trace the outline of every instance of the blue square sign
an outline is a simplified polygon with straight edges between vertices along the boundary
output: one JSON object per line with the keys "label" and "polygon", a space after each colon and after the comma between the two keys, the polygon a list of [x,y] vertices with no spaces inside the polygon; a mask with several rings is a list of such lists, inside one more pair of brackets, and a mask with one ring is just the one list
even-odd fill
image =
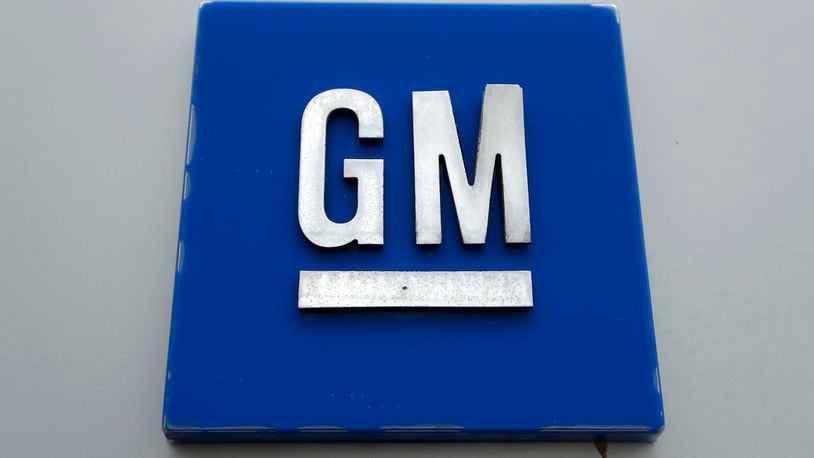
{"label": "blue square sign", "polygon": [[655,438],[664,424],[619,24],[616,9],[610,6],[306,4],[234,3],[204,3],[199,17],[164,410],[166,437],[181,441],[314,440],[646,440]]}

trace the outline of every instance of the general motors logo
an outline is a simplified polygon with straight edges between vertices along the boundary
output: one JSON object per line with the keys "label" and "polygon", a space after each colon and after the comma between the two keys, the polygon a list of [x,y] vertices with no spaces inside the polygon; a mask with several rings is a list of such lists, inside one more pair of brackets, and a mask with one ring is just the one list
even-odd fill
{"label": "general motors logo", "polygon": [[[486,85],[476,158],[477,167],[472,186],[467,177],[448,91],[417,91],[412,94],[415,195],[416,245],[436,245],[442,243],[442,228],[440,198],[440,163],[445,164],[463,244],[485,244],[495,168],[500,164],[505,222],[505,242],[510,243],[531,243],[531,235],[522,92],[519,85]],[[310,241],[320,247],[337,247],[356,242],[362,245],[384,245],[384,161],[380,159],[345,159],[344,176],[358,181],[358,209],[352,219],[345,223],[336,223],[327,216],[325,208],[325,151],[327,118],[335,111],[345,109],[354,113],[359,121],[359,138],[379,139],[383,137],[383,114],[376,100],[365,92],[349,89],[333,89],[319,94],[308,103],[302,118],[298,210],[300,228]],[[530,271],[419,271],[409,272],[387,271],[304,271],[300,273],[299,305],[302,309],[332,307],[530,307],[533,303]]]}
{"label": "general motors logo", "polygon": [[493,6],[228,3],[208,3],[201,8],[196,49],[165,398],[164,430],[171,440],[283,440],[654,439],[664,424],[618,18],[614,8],[591,6]]}

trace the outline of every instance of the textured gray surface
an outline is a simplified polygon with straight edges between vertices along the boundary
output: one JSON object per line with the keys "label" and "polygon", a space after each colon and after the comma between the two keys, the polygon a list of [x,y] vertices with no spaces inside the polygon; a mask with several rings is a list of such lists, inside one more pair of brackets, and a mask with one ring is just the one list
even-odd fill
{"label": "textured gray surface", "polygon": [[[355,456],[517,456],[598,457],[592,444],[478,444],[169,446],[159,430],[196,14],[196,2],[143,0],[126,2],[3,1],[0,10],[0,456],[154,457]],[[656,444],[610,444],[609,456],[707,457],[808,456],[814,419],[814,134],[814,5],[810,2],[620,1],[667,422],[666,431]]]}

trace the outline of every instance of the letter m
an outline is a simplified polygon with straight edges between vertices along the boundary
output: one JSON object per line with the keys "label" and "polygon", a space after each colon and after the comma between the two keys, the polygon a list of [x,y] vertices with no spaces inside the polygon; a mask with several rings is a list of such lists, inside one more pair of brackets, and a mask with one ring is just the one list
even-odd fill
{"label": "letter m", "polygon": [[440,200],[440,159],[444,159],[463,241],[467,244],[485,244],[493,179],[498,157],[501,162],[505,241],[509,243],[531,243],[531,237],[522,88],[518,85],[488,84],[484,92],[474,183],[470,185],[465,169],[450,97],[448,91],[413,91],[413,123],[415,182],[416,244],[440,244],[442,240]]}

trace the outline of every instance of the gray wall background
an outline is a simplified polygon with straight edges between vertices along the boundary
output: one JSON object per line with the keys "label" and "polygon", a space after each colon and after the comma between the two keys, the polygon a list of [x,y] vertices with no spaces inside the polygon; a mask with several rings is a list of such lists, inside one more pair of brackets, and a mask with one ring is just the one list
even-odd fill
{"label": "gray wall background", "polygon": [[[456,444],[169,446],[159,430],[197,5],[196,1],[0,1],[0,457],[138,457],[373,456],[600,456],[591,444]],[[610,444],[609,456],[701,457],[810,456],[814,415],[814,4],[809,1],[618,1],[621,14],[667,422],[666,431],[656,444]]]}

